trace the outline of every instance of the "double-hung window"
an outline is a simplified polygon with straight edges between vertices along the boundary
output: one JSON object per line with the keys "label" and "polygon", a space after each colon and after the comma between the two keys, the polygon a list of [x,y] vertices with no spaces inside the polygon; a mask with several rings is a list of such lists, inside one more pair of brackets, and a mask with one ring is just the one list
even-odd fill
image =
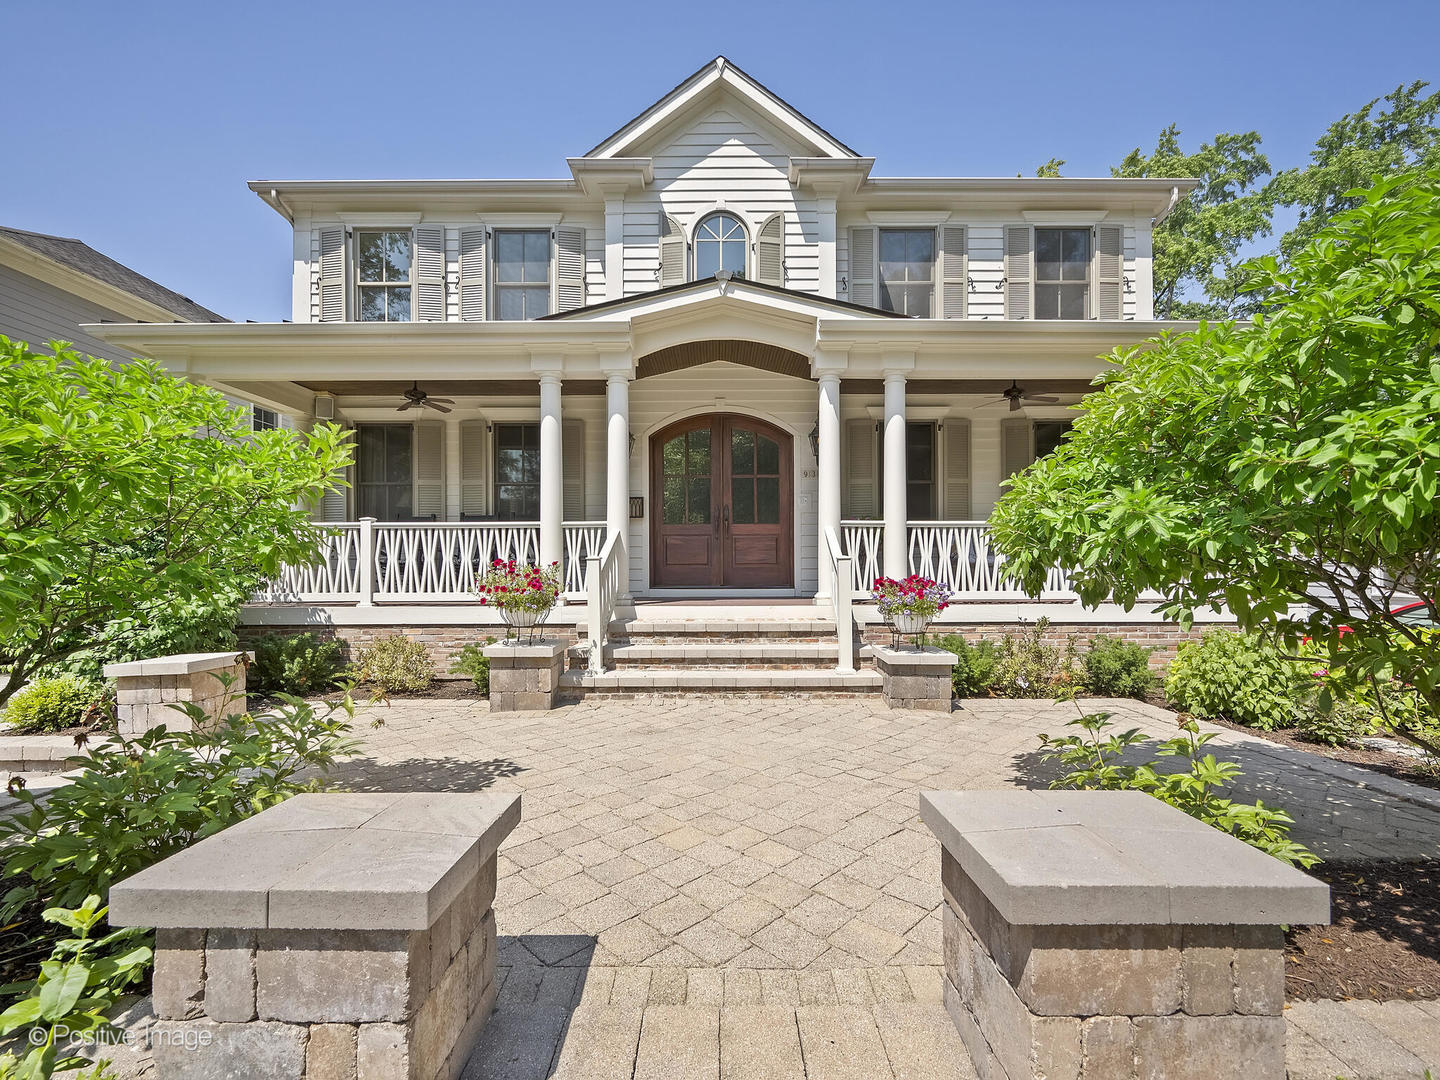
{"label": "double-hung window", "polygon": [[539,425],[535,423],[498,423],[494,426],[495,446],[495,505],[497,519],[504,521],[534,521],[539,519],[539,484],[540,478]]}
{"label": "double-hung window", "polygon": [[536,318],[550,313],[550,230],[516,230],[497,230],[494,235],[494,265],[495,317],[500,320],[523,320]]}
{"label": "double-hung window", "polygon": [[360,230],[355,233],[356,275],[359,317],[361,321],[411,321],[411,269],[413,260],[412,233],[408,230]]}
{"label": "double-hung window", "polygon": [[1035,319],[1084,319],[1088,318],[1091,256],[1091,234],[1089,228],[1035,228]]}
{"label": "double-hung window", "polygon": [[263,408],[257,405],[251,406],[252,431],[274,430],[280,427],[279,416],[275,411]]}
{"label": "double-hung window", "polygon": [[413,516],[413,430],[410,424],[379,424],[356,425],[357,453],[356,502],[359,516],[375,518],[384,521],[407,521]]}
{"label": "double-hung window", "polygon": [[933,307],[936,232],[932,229],[881,228],[879,232],[879,301],[882,309],[920,318],[931,318]]}

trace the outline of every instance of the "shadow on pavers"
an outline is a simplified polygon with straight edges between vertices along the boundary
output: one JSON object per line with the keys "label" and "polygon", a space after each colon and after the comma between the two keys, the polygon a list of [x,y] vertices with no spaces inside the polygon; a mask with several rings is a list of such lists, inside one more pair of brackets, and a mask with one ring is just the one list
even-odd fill
{"label": "shadow on pavers", "polygon": [[329,779],[345,789],[362,792],[397,791],[470,792],[482,790],[491,786],[498,780],[513,777],[528,769],[504,757],[480,761],[455,757],[433,758],[417,758],[381,762],[372,758],[358,757],[344,760],[331,771]]}
{"label": "shadow on pavers", "polygon": [[554,1072],[575,1011],[590,973],[596,938],[589,935],[525,935],[501,935],[498,939],[497,979],[501,980],[496,1006],[462,1074],[465,1080],[543,1080]]}

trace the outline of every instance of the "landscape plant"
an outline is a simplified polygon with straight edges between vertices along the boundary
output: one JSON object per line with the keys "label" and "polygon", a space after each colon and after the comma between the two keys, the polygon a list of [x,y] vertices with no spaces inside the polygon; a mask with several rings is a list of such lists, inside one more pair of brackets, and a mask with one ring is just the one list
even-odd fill
{"label": "landscape plant", "polygon": [[24,734],[56,732],[85,725],[104,724],[114,719],[113,693],[106,684],[69,675],[36,678],[10,698],[0,717],[13,733]]}
{"label": "landscape plant", "polygon": [[1440,634],[1391,615],[1398,596],[1419,595],[1434,621],[1440,611],[1440,356],[1440,172],[1396,176],[1347,195],[1359,204],[1334,218],[1284,264],[1260,259],[1249,271],[1267,295],[1267,312],[1250,321],[1213,323],[1118,350],[1061,447],[1014,477],[989,520],[1008,577],[1029,593],[1039,593],[1051,568],[1063,567],[1085,606],[1111,602],[1134,608],[1151,589],[1161,594],[1160,612],[1188,628],[1199,609],[1228,610],[1244,632],[1270,632],[1286,654],[1299,658],[1301,642],[1310,637],[1332,678],[1320,695],[1397,683],[1418,700],[1415,711],[1385,710],[1385,729],[1440,755]]}
{"label": "landscape plant", "polygon": [[101,1046],[121,1036],[107,1016],[123,995],[141,983],[153,957],[148,929],[132,927],[105,933],[100,929],[108,911],[99,895],[91,895],[75,908],[55,907],[44,911],[43,920],[73,934],[56,941],[48,959],[41,963],[39,972],[30,983],[0,987],[0,992],[17,998],[0,1016],[0,1036],[9,1036],[24,1029],[28,1048],[21,1057],[8,1052],[0,1056],[0,1078],[19,1080],[43,1080],[58,1071],[84,1070],[87,1077],[112,1076],[105,1062],[96,1063],[65,1049],[79,1039]]}
{"label": "landscape plant", "polygon": [[150,361],[114,365],[53,342],[54,356],[0,336],[0,585],[0,707],[27,682],[102,644],[114,660],[132,646],[185,630],[184,624],[215,625],[219,596],[229,603],[287,564],[315,558],[314,529],[304,508],[316,501],[350,460],[346,437],[334,426],[319,424],[312,432],[252,431],[247,418],[216,391],[172,376]]}
{"label": "landscape plant", "polygon": [[266,635],[256,638],[251,648],[255,656],[247,672],[247,691],[259,695],[282,693],[301,695],[324,693],[336,688],[345,670],[345,644],[337,639],[325,639],[314,633],[300,633],[292,635]]}
{"label": "landscape plant", "polygon": [[1206,631],[1198,642],[1183,642],[1167,672],[1164,685],[1166,698],[1178,707],[1205,718],[1225,720],[1266,730],[1293,726],[1311,704],[1317,689],[1313,660],[1308,666],[1286,656],[1270,640],[1259,634],[1238,632],[1218,627]]}
{"label": "landscape plant", "polygon": [[464,675],[470,678],[476,690],[483,695],[488,695],[490,680],[490,660],[484,654],[484,646],[494,642],[494,637],[487,637],[483,643],[468,643],[459,650],[452,659],[450,669],[451,673]]}
{"label": "landscape plant", "polygon": [[950,634],[940,638],[937,643],[940,648],[955,655],[957,659],[952,671],[952,687],[954,695],[960,699],[987,696],[994,683],[999,649],[995,642],[982,640],[971,643],[959,634]]}
{"label": "landscape plant", "polygon": [[[1308,867],[1320,862],[1317,856],[1288,836],[1293,819],[1282,810],[1258,801],[1252,804],[1235,801],[1222,793],[1231,790],[1243,772],[1236,763],[1218,760],[1204,749],[1216,733],[1201,733],[1195,720],[1186,713],[1178,717],[1180,734],[1153,747],[1153,758],[1135,763],[1132,749],[1148,745],[1150,740],[1134,728],[1116,734],[1109,712],[1084,713],[1066,724],[1078,733],[1064,736],[1039,735],[1042,761],[1057,761],[1068,770],[1048,785],[1052,788],[1142,791],[1293,866]],[[1172,771],[1161,767],[1160,758],[1174,759],[1180,767]]]}
{"label": "landscape plant", "polygon": [[1154,650],[1114,636],[1098,635],[1090,639],[1089,646],[1083,657],[1083,686],[1086,693],[1094,696],[1144,699],[1157,683],[1157,677],[1150,667],[1150,657]]}
{"label": "landscape plant", "polygon": [[361,651],[357,659],[356,674],[358,681],[385,693],[421,693],[429,688],[434,678],[434,667],[425,644],[402,634],[392,634],[379,637]]}

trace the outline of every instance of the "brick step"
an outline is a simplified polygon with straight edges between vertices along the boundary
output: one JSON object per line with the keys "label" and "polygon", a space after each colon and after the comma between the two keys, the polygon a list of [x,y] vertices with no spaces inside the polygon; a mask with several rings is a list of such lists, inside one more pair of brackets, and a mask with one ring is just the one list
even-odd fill
{"label": "brick step", "polygon": [[[837,640],[835,626],[832,621],[803,619],[793,620],[717,620],[697,619],[675,620],[617,620],[611,623],[608,630],[610,639],[618,644],[651,644],[715,642],[731,644],[750,642],[783,642],[800,644],[833,642]],[[577,626],[577,634],[583,641],[588,635],[583,623]]]}
{"label": "brick step", "polygon": [[[757,641],[656,642],[647,640],[639,643],[620,641],[605,648],[606,666],[627,669],[638,667],[684,667],[700,669],[833,669],[837,661],[837,643],[831,642]],[[569,651],[570,666],[583,666],[588,660],[588,644],[573,646]]]}
{"label": "brick step", "polygon": [[560,684],[561,692],[644,694],[683,693],[714,693],[719,694],[750,693],[776,694],[807,693],[879,694],[881,687],[881,678],[877,671],[866,671],[850,674],[821,670],[720,671],[685,668],[656,668],[643,667],[622,669],[597,675],[575,669],[562,674]]}

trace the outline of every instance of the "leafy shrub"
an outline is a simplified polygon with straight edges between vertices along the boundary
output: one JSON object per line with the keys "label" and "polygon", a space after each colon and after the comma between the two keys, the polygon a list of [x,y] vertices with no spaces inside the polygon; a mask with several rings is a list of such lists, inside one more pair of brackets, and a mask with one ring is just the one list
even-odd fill
{"label": "leafy shrub", "polygon": [[1049,785],[1053,788],[1104,790],[1126,789],[1143,791],[1285,862],[1306,868],[1320,861],[1312,852],[1289,839],[1289,828],[1294,820],[1284,811],[1258,801],[1251,806],[1215,794],[1232,787],[1242,772],[1234,762],[1222,762],[1202,750],[1216,733],[1201,734],[1194,719],[1183,714],[1178,721],[1182,735],[1158,743],[1156,757],[1180,758],[1188,768],[1170,772],[1159,771],[1155,760],[1138,764],[1125,763],[1122,758],[1130,747],[1149,742],[1136,728],[1117,734],[1109,733],[1111,714],[1102,712],[1080,716],[1066,726],[1080,728],[1081,734],[1056,737],[1040,735],[1042,760],[1058,760],[1070,770]]}
{"label": "leafy shrub", "polygon": [[358,679],[387,693],[402,692],[422,692],[429,688],[434,676],[433,666],[424,643],[396,634],[378,638],[359,654],[357,666]]}
{"label": "leafy shrub", "polygon": [[247,673],[247,690],[260,694],[287,693],[297,695],[321,693],[334,689],[344,669],[344,642],[337,640],[325,640],[312,632],[286,636],[264,636],[257,639],[253,647],[255,658]]}
{"label": "leafy shrub", "polygon": [[959,634],[951,634],[938,639],[939,647],[954,654],[958,659],[952,671],[952,684],[954,696],[962,698],[986,696],[993,683],[998,656],[998,649],[995,643],[986,641],[971,643]]}
{"label": "leafy shrub", "polygon": [[451,673],[467,675],[481,694],[488,694],[490,679],[490,662],[483,652],[484,646],[494,642],[494,637],[487,637],[484,643],[469,643],[462,647],[453,658],[450,668]]}
{"label": "leafy shrub", "polygon": [[1049,624],[1049,619],[1041,618],[1028,632],[1019,637],[1006,634],[1000,644],[991,688],[995,696],[1009,698],[1050,697],[1060,668],[1061,659],[1059,650],[1044,643],[1043,636]]}
{"label": "leafy shrub", "polygon": [[[0,818],[0,848],[5,854],[0,879],[12,885],[0,902],[0,920],[9,921],[29,903],[78,908],[90,894],[106,896],[110,885],[197,841],[302,791],[318,790],[321,782],[313,772],[324,773],[340,756],[353,752],[349,721],[354,709],[348,698],[318,714],[314,707],[293,697],[271,712],[231,716],[210,730],[172,731],[159,726],[131,739],[112,734],[82,758],[70,759],[79,769],[71,783],[50,793],[42,803],[23,787],[14,794],[26,806]],[[204,718],[197,706],[188,703],[184,710],[198,723]]]}
{"label": "leafy shrub", "polygon": [[1154,650],[1114,637],[1101,635],[1091,638],[1089,651],[1084,656],[1084,687],[1088,694],[1107,697],[1127,697],[1141,699],[1156,685],[1156,677],[1149,667],[1149,657]]}
{"label": "leafy shrub", "polygon": [[90,895],[75,909],[55,908],[44,911],[44,921],[72,930],[76,936],[57,941],[51,954],[32,983],[17,988],[22,994],[0,1017],[0,1036],[7,1036],[22,1027],[47,1033],[45,1041],[28,1040],[30,1047],[22,1060],[9,1053],[0,1056],[0,1076],[38,1080],[52,1076],[54,1072],[94,1068],[84,1075],[97,1077],[114,1075],[80,1056],[62,1055],[58,1041],[87,1035],[99,1042],[119,1040],[120,1034],[105,1016],[130,986],[141,981],[153,955],[147,941],[149,930],[133,927],[120,929],[97,939],[91,937],[108,912],[98,895]]}
{"label": "leafy shrub", "polygon": [[1220,718],[1266,730],[1293,725],[1314,691],[1313,676],[1303,665],[1284,658],[1275,646],[1261,636],[1218,628],[1207,631],[1198,642],[1183,643],[1165,678],[1165,695],[1176,705],[1201,717]]}
{"label": "leafy shrub", "polygon": [[3,717],[17,732],[38,733],[59,731],[97,719],[113,717],[113,705],[108,688],[104,684],[66,675],[57,677],[36,679],[13,696],[3,712]]}

